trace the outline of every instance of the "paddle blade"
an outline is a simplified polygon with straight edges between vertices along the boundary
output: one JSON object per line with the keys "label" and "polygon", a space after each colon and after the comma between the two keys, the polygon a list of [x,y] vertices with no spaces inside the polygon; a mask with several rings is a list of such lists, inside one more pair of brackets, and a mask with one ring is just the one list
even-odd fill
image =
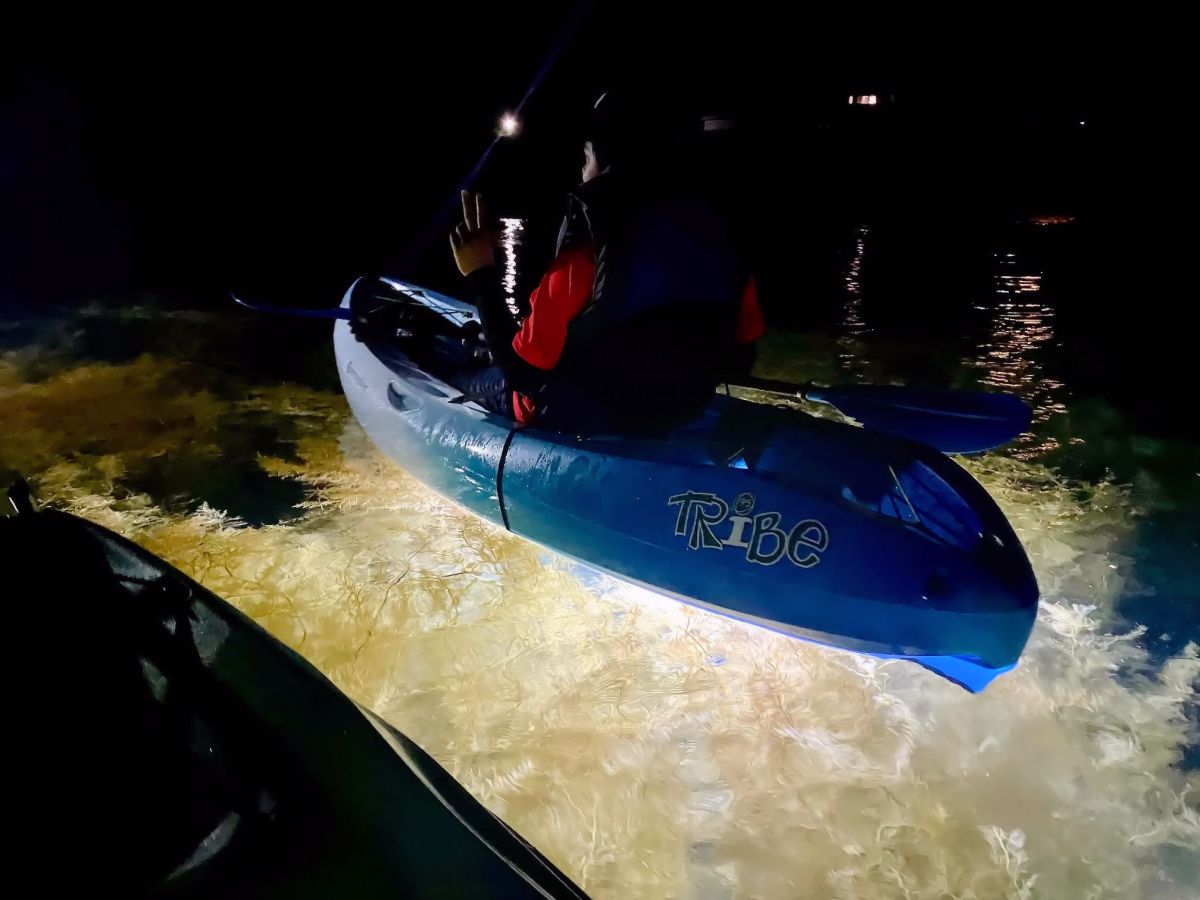
{"label": "paddle blade", "polygon": [[921,442],[945,453],[969,453],[980,452],[1004,445],[1028,429],[1032,419],[1032,409],[1019,398],[1010,394],[887,386],[853,385],[807,390],[807,399],[829,404],[871,429]]}
{"label": "paddle blade", "polygon": [[284,315],[296,317],[341,320],[349,320],[353,317],[349,308],[339,307],[320,309],[312,309],[246,302],[235,294],[231,294],[233,301],[244,308],[257,312],[276,315]]}

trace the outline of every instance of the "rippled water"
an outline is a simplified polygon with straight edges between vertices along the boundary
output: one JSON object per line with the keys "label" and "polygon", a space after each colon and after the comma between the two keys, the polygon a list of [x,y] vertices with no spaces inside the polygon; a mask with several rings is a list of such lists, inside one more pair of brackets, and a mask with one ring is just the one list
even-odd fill
{"label": "rippled water", "polygon": [[[1022,664],[981,695],[971,696],[916,666],[819,648],[683,606],[572,566],[447,504],[376,452],[334,388],[323,343],[282,381],[251,360],[267,341],[288,341],[290,324],[150,307],[93,308],[56,320],[5,324],[0,370],[0,467],[29,475],[44,500],[113,527],[185,570],[305,655],[349,694],[409,734],[596,897],[1187,897],[1200,885],[1200,801],[1196,768],[1196,581],[1146,548],[1179,531],[1151,529],[1164,502],[1161,478],[1069,480],[1044,455],[1070,394],[1037,369],[1055,311],[1038,305],[1037,273],[998,257],[989,336],[967,362],[982,368],[986,382],[1027,395],[1045,426],[1013,452],[964,461],[1002,505],[1028,549],[1044,593],[1039,620]],[[849,271],[844,352],[852,356],[866,333]]]}
{"label": "rippled water", "polygon": [[[1042,274],[1022,266],[1015,253],[996,253],[996,287],[990,304],[975,307],[991,316],[987,336],[978,346],[978,355],[967,362],[981,371],[983,384],[997,390],[1019,394],[1034,408],[1034,425],[1047,423],[1053,416],[1067,412],[1065,386],[1044,371],[1038,360],[1038,352],[1055,339],[1055,308],[1040,297]],[[1057,439],[1048,437],[1038,441],[1023,441],[1017,455],[1031,459],[1058,446]]]}
{"label": "rippled water", "polygon": [[841,322],[841,335],[839,339],[839,362],[846,371],[861,379],[865,369],[862,339],[869,335],[870,330],[863,318],[862,266],[869,229],[868,225],[859,225],[853,233],[853,247],[843,277],[844,295],[844,311]]}

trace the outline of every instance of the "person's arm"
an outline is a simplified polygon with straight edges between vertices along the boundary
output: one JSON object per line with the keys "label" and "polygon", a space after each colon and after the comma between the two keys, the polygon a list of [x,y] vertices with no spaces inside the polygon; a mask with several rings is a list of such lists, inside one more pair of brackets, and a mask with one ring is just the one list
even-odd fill
{"label": "person's arm", "polygon": [[494,362],[503,372],[512,389],[522,393],[531,394],[541,389],[545,384],[545,371],[531,365],[516,352],[512,343],[517,333],[517,325],[500,290],[500,284],[497,269],[493,266],[473,271],[468,277],[479,313],[481,326]]}
{"label": "person's arm", "polygon": [[462,196],[464,221],[457,226],[450,238],[455,261],[460,271],[467,279],[474,293],[482,329],[495,363],[501,369],[512,388],[523,393],[536,393],[545,383],[544,372],[530,365],[515,352],[512,342],[517,332],[516,323],[503,298],[496,269],[492,236],[487,224],[485,206],[481,195],[472,196],[464,190]]}

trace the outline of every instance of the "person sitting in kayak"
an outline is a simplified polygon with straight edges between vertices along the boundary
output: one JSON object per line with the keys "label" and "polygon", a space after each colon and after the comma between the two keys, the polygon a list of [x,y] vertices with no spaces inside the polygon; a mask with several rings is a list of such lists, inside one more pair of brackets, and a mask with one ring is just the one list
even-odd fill
{"label": "person sitting in kayak", "polygon": [[[666,429],[699,416],[722,381],[747,373],[753,361],[753,345],[765,332],[754,281],[739,249],[731,219],[703,191],[653,175],[653,167],[641,167],[608,113],[595,118],[592,138],[585,143],[582,186],[572,193],[553,262],[530,297],[530,313],[519,326],[504,301],[495,267],[494,243],[482,196],[462,192],[463,220],[450,237],[457,268],[471,283],[494,365],[452,379],[460,390],[493,412],[559,429],[631,431]],[[606,97],[602,97],[595,110],[603,113]]]}

